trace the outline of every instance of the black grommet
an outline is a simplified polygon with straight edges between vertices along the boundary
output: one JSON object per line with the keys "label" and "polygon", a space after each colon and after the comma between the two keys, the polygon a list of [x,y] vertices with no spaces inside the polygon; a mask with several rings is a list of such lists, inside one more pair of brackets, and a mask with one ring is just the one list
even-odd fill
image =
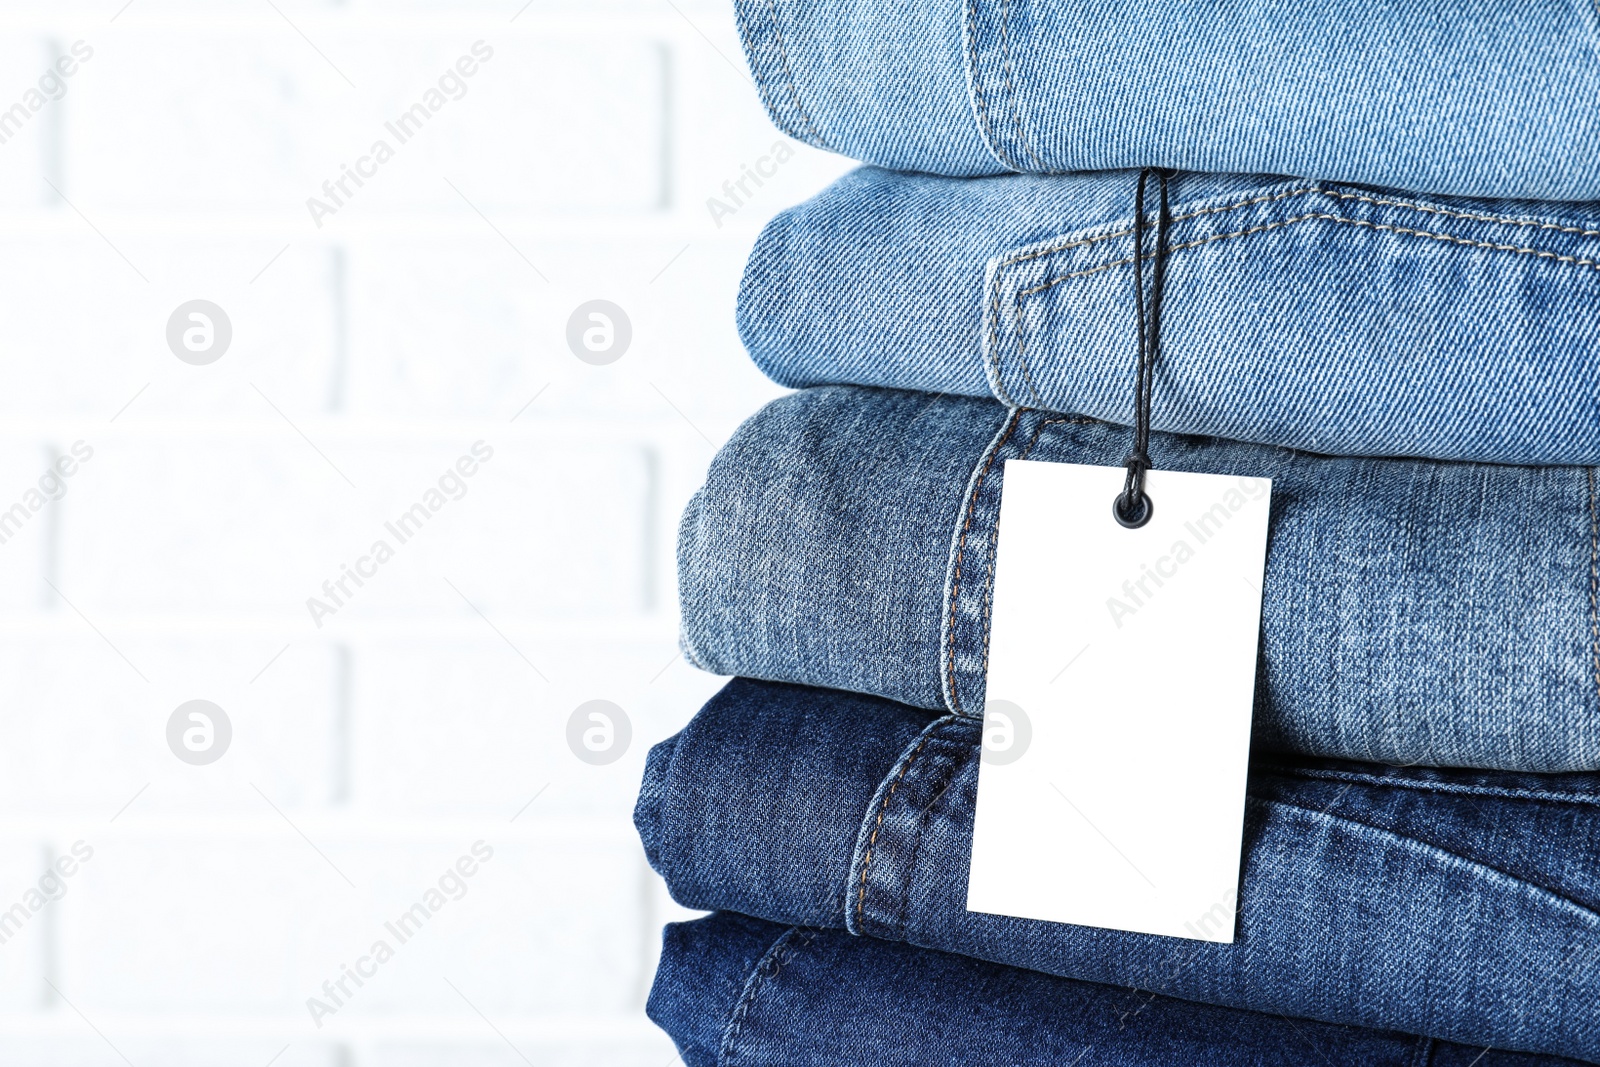
{"label": "black grommet", "polygon": [[1130,514],[1125,508],[1126,495],[1120,494],[1114,498],[1112,508],[1113,516],[1121,526],[1131,529],[1137,529],[1147,524],[1153,514],[1153,503],[1147,493],[1141,492],[1138,499],[1138,508]]}

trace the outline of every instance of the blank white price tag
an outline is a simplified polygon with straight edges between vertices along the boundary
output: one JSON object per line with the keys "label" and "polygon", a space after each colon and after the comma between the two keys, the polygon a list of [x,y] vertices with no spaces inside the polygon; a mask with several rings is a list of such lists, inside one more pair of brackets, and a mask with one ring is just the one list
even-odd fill
{"label": "blank white price tag", "polygon": [[1154,510],[1146,526],[1127,530],[1113,518],[1112,501],[1124,488],[1124,469],[1010,459],[1005,467],[995,576],[984,733],[967,905],[973,911],[1226,943],[1233,941],[1271,480],[1154,470],[1145,479]]}

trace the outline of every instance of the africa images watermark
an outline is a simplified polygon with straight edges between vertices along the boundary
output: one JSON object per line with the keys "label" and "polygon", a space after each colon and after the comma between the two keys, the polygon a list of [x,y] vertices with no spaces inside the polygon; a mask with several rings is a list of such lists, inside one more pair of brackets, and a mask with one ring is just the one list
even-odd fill
{"label": "africa images watermark", "polygon": [[318,629],[322,628],[324,618],[337,613],[354,595],[351,582],[358,590],[365,585],[365,579],[376,577],[379,567],[395,557],[397,547],[409,542],[435,514],[442,510],[449,501],[462,499],[468,492],[467,482],[494,454],[493,447],[481,440],[472,444],[469,455],[463,454],[437,480],[436,486],[425,490],[420,500],[395,519],[383,524],[396,543],[393,547],[383,537],[374,541],[366,554],[357,558],[353,566],[341,562],[341,575],[323,582],[322,592],[326,600],[315,596],[307,598],[306,604],[312,620]]}
{"label": "africa images watermark", "polygon": [[762,179],[775,177],[778,167],[794,157],[795,151],[788,142],[781,140],[774,143],[767,154],[763,154],[756,159],[754,167],[741,163],[741,176],[723,183],[722,191],[727,201],[715,197],[707,198],[706,206],[712,220],[718,228],[722,227],[724,218],[735,214],[754,194],[748,186],[752,182],[758,190],[765,184]]}
{"label": "africa images watermark", "polygon": [[94,49],[80,39],[70,46],[69,53],[59,57],[51,67],[37,79],[36,86],[25,91],[20,101],[0,112],[0,144],[4,144],[20,132],[29,120],[48,104],[59,100],[67,93],[67,80],[78,71],[80,62],[86,62],[94,56]]}
{"label": "africa images watermark", "polygon": [[19,533],[28,521],[48,504],[60,500],[67,492],[67,479],[77,473],[80,464],[88,461],[95,454],[92,447],[80,439],[71,445],[70,454],[58,457],[37,480],[35,488],[26,489],[19,502],[0,512],[0,544],[4,544]]}
{"label": "africa images watermark", "polygon": [[1237,480],[1238,488],[1229,488],[1218,501],[1200,515],[1183,524],[1195,543],[1192,547],[1186,539],[1175,540],[1168,553],[1157,558],[1153,567],[1141,563],[1141,575],[1123,583],[1121,590],[1126,598],[1109,597],[1106,604],[1111,619],[1118,629],[1122,628],[1125,617],[1133,615],[1156,596],[1167,580],[1175,578],[1179,572],[1179,567],[1195,557],[1197,546],[1203,546],[1220,532],[1234,515],[1245,507],[1248,500],[1260,500],[1268,491],[1270,483],[1267,479],[1242,477]]}
{"label": "africa images watermark", "polygon": [[0,945],[4,944],[21,931],[37,913],[66,895],[68,878],[76,874],[81,863],[86,863],[94,854],[94,849],[79,839],[70,846],[70,854],[58,857],[37,881],[36,886],[29,887],[23,894],[21,900],[0,913]]}
{"label": "africa images watermark", "polygon": [[422,95],[421,100],[383,126],[396,143],[381,138],[374,141],[366,154],[358,157],[353,167],[342,162],[340,175],[324,182],[322,188],[325,200],[312,195],[306,202],[313,222],[320,230],[324,218],[337,213],[369,179],[376,177],[379,167],[395,158],[397,146],[403,146],[421,131],[426,124],[452,100],[461,100],[468,92],[467,80],[495,55],[492,47],[480,39],[470,46],[471,55],[463,55],[437,79],[436,87],[430,87]]}
{"label": "africa images watermark", "polygon": [[317,1029],[322,1029],[324,1017],[338,1013],[368,980],[377,976],[379,967],[393,958],[398,947],[409,941],[431,917],[441,911],[448,902],[461,900],[468,892],[467,880],[475,875],[482,865],[493,858],[494,849],[481,839],[470,845],[470,855],[464,854],[440,875],[435,884],[424,891],[420,900],[382,926],[394,943],[383,937],[376,939],[365,954],[356,959],[353,967],[341,962],[339,975],[322,983],[320,996],[307,997],[306,1006]]}

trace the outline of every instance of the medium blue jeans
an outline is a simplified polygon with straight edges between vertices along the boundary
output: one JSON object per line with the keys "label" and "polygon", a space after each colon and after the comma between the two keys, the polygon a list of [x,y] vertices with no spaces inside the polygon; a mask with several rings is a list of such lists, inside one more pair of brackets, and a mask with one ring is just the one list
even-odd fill
{"label": "medium blue jeans", "polygon": [[[1172,219],[1153,407],[1153,427],[1343,455],[1410,456],[1531,464],[1600,463],[1600,203],[1568,205],[1449,200],[1305,181],[1217,174],[1182,174],[1171,182]],[[858,384],[994,397],[1011,404],[1132,423],[1137,348],[1132,257],[1133,173],[955,180],[863,168],[771,221],[751,252],[737,305],[740,334],[759,367],[782,385]]]}
{"label": "medium blue jeans", "polygon": [[968,912],[964,906],[981,741],[979,722],[835,691],[736,679],[680,733],[651,750],[634,816],[647,855],[677,900],[688,907],[732,911],[788,925],[835,929],[1073,978],[1226,1007],[1435,1037],[1466,1044],[1600,1061],[1600,776],[1445,771],[1262,756],[1251,768],[1238,918],[1223,904],[1194,920],[1200,934],[1236,921],[1233,944],[1177,939]]}
{"label": "medium blue jeans", "polygon": [[1200,171],[1277,173],[1463,195],[1574,200],[1600,198],[1600,15],[1592,0],[1293,0],[1264,4],[1176,3],[1160,0],[737,0],[740,30],[751,69],[773,122],[795,139],[885,167],[960,176],[1098,170],[1152,166]]}
{"label": "medium blue jeans", "polygon": [[[1600,770],[1600,527],[1591,470],[1330,458],[1211,439],[1154,434],[1150,451],[1157,468],[1273,478],[1254,729],[1260,747],[1376,762],[1541,771]],[[974,717],[984,708],[990,595],[1004,463],[1012,457],[1117,466],[1130,448],[1132,432],[1084,419],[1006,408],[993,401],[829,386],[782,397],[749,420],[721,450],[682,519],[678,549],[683,648],[690,661],[711,672],[845,689]]]}
{"label": "medium blue jeans", "polygon": [[847,1064],[1047,1067],[1300,1067],[1321,1063],[1367,1067],[1564,1067],[1574,1060],[1486,1050],[1423,1038],[1212,1007],[1094,983],[1080,982],[832,931],[779,925],[726,912],[668,926],[647,1012],[676,1042],[687,1067],[740,1064],[800,1067]]}

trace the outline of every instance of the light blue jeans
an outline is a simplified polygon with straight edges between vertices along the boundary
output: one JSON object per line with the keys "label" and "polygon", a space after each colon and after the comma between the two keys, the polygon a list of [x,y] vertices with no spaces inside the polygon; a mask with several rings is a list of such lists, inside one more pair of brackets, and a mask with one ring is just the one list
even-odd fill
{"label": "light blue jeans", "polygon": [[[1281,750],[1374,762],[1539,771],[1600,770],[1600,529],[1592,470],[1325,457],[1210,438],[1152,434],[1150,452],[1157,468],[1273,478],[1254,727],[1256,743]],[[976,718],[983,713],[990,598],[1005,461],[1016,458],[1117,466],[1130,448],[1131,431],[1078,417],[1007,408],[994,401],[852,387],[819,387],[780,398],[749,420],[720,452],[682,519],[678,552],[683,644],[690,661],[712,672],[850,690]]]}
{"label": "light blue jeans", "polygon": [[[1448,200],[1315,182],[1229,175],[1180,174],[1172,181],[1172,225],[1152,407],[1154,428],[1345,455],[1407,456],[1528,464],[1600,464],[1600,205]],[[1132,267],[1133,172],[957,180],[862,168],[771,222],[752,250],[739,297],[738,328],[757,365],[783,385],[858,384],[994,397],[1011,404],[1131,423],[1137,350]],[[1585,113],[1600,117],[1600,94]]]}
{"label": "light blue jeans", "polygon": [[1573,200],[1600,199],[1600,17],[1593,0],[1278,0],[1272,3],[1205,3],[1188,0],[736,0],[748,62],[774,123],[798,140],[886,167],[958,176],[1063,172],[1155,166],[1196,171],[1285,174],[1457,195]]}

